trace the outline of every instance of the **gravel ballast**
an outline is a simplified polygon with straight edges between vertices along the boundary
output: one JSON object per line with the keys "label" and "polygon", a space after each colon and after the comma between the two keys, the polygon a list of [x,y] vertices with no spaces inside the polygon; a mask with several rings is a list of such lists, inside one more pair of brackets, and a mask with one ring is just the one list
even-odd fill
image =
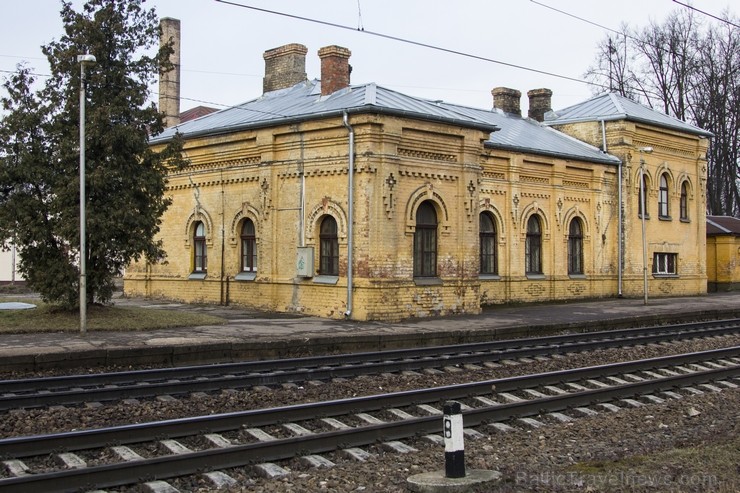
{"label": "gravel ballast", "polygon": [[[547,426],[536,429],[515,422],[513,431],[502,433],[485,426],[477,428],[485,437],[465,442],[467,468],[496,470],[502,473],[502,480],[493,488],[486,486],[473,491],[518,492],[522,491],[563,492],[575,491],[700,492],[740,492],[740,389],[725,389],[721,393],[706,391],[702,394],[634,408],[623,405],[618,413],[596,408],[597,416],[578,418],[566,423],[544,418]],[[659,344],[622,349],[612,349],[474,371],[447,372],[437,375],[383,375],[311,385],[263,390],[237,390],[202,396],[183,397],[173,401],[143,400],[137,403],[114,403],[96,407],[65,408],[13,411],[4,415],[0,425],[0,436],[5,437],[37,434],[293,404],[535,373],[739,345],[740,337],[734,336],[669,344]],[[365,448],[375,456],[366,463],[353,462],[336,453],[325,455],[337,465],[328,469],[311,469],[294,460],[283,465],[293,472],[285,478],[270,480],[259,478],[250,467],[225,471],[239,481],[240,486],[222,491],[307,492],[407,492],[406,478],[412,475],[444,468],[444,449],[421,438],[403,441],[419,450],[411,454],[389,453],[378,445]],[[169,480],[180,491],[213,491],[202,477]],[[125,488],[108,491],[129,491]]]}

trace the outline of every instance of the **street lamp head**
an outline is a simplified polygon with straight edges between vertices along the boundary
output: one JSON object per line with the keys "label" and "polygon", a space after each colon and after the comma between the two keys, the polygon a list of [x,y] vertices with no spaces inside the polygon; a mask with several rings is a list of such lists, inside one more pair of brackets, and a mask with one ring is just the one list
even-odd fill
{"label": "street lamp head", "polygon": [[94,55],[89,54],[85,54],[83,55],[78,55],[77,58],[77,62],[78,62],[84,65],[92,65],[96,63],[96,59]]}
{"label": "street lamp head", "polygon": [[653,147],[642,147],[638,149],[638,150],[643,153],[649,154],[653,152]]}

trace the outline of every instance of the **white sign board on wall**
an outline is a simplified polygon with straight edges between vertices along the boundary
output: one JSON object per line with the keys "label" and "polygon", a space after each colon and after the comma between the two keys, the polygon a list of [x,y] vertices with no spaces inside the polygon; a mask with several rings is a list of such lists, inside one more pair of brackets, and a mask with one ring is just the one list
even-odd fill
{"label": "white sign board on wall", "polygon": [[296,261],[297,277],[313,277],[314,273],[314,251],[313,247],[299,247],[297,250],[297,259]]}

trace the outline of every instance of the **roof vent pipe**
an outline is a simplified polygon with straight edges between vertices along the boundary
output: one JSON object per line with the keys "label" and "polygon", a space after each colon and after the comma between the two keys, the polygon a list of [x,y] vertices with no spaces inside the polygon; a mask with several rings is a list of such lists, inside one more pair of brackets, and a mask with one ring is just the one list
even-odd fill
{"label": "roof vent pipe", "polygon": [[499,109],[506,113],[515,114],[521,116],[520,102],[521,96],[521,92],[514,89],[503,87],[497,87],[490,92],[493,96],[493,105],[494,109]]}

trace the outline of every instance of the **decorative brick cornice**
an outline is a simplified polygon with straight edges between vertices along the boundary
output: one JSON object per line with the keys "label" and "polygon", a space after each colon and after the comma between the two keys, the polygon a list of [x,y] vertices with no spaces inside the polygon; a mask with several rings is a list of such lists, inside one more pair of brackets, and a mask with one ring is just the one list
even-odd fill
{"label": "decorative brick cornice", "polygon": [[228,179],[193,182],[177,185],[169,185],[164,189],[168,191],[184,190],[192,188],[200,188],[233,184],[244,183],[259,181],[259,176],[251,176],[249,177],[243,177]]}
{"label": "decorative brick cornice", "polygon": [[416,178],[433,179],[449,181],[456,181],[459,176],[425,172],[419,171],[403,170],[399,170],[399,175],[409,177]]}
{"label": "decorative brick cornice", "polygon": [[261,156],[259,155],[235,159],[216,161],[210,161],[206,163],[196,164],[191,164],[181,170],[170,171],[170,176],[178,176],[187,174],[198,171],[206,171],[212,169],[225,169],[243,166],[255,165],[261,163]]}
{"label": "decorative brick cornice", "polygon": [[546,184],[550,184],[550,180],[549,178],[529,176],[530,175],[520,175],[519,180],[522,183],[527,183]]}
{"label": "decorative brick cornice", "polygon": [[398,156],[409,157],[419,159],[449,162],[457,162],[457,156],[453,154],[435,153],[431,152],[398,147]]}

